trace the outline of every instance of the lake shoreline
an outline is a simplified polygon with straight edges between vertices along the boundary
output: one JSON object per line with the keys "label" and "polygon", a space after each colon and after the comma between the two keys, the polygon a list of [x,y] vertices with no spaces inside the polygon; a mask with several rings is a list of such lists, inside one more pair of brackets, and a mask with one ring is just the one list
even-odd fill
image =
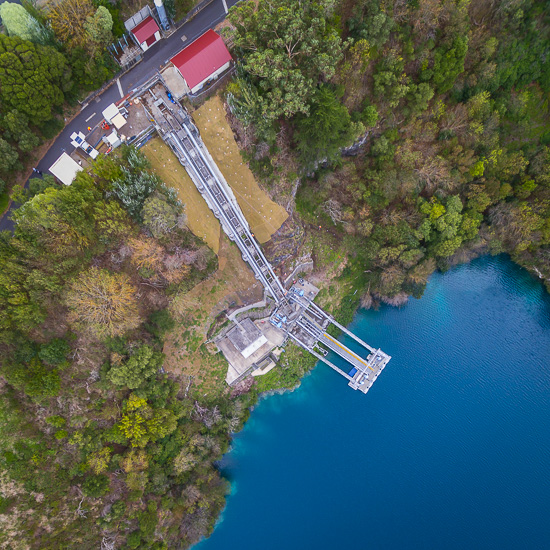
{"label": "lake shoreline", "polygon": [[[273,402],[296,403],[301,403],[305,401],[316,401],[319,397],[319,383],[331,377],[330,369],[315,369],[315,376],[304,377],[298,386],[289,391],[285,389],[265,392],[258,396],[258,400],[251,409],[251,415],[242,431],[234,436],[232,442],[230,450],[224,457],[218,466],[223,476],[231,482],[232,487],[236,482],[239,486],[239,495],[244,490],[231,469],[235,460],[249,462],[243,442],[251,431],[259,435],[257,424],[267,422],[265,410],[278,410],[277,415],[283,414]],[[438,274],[433,277],[426,297],[428,301],[433,300],[435,293],[445,288],[445,281],[449,281],[449,285],[454,292],[455,285],[449,277],[458,272],[463,280],[463,272],[471,270],[474,274],[479,272],[479,264],[486,265],[485,269],[488,273],[485,278],[503,266],[505,271],[517,269],[520,275],[522,271],[521,284],[527,283],[526,292],[533,289],[533,285],[538,285],[539,291],[541,286],[538,281],[526,270],[519,271],[519,266],[511,263],[509,259],[501,258],[484,257],[476,260],[472,268],[472,262],[455,267],[445,274]],[[394,368],[386,369],[369,394],[367,400],[363,395],[359,401],[347,386],[340,388],[340,377],[331,380],[330,391],[342,394],[344,401],[337,404],[343,406],[349,401],[356,402],[362,407],[382,406],[381,400],[386,378],[395,378],[400,369],[403,355],[392,353],[394,358],[389,366]],[[209,538],[202,541],[193,548],[218,548],[209,543],[220,529],[227,530],[227,522],[231,516],[231,522],[235,519],[232,509],[235,504],[231,499],[237,499],[236,495],[231,494],[220,518],[223,523],[217,522],[213,535]],[[370,319],[381,315],[386,317],[389,311],[395,309],[382,306],[381,312],[360,310],[356,312],[352,326],[364,322],[365,318]],[[389,316],[397,319],[396,314],[402,317],[409,316],[408,309],[421,306],[424,300],[412,300],[414,301]],[[262,437],[262,445],[272,446],[269,438]],[[324,412],[315,419],[315,423],[323,423]],[[433,377],[440,376],[441,366],[432,372]],[[466,283],[464,290],[464,294],[471,295],[472,291]],[[488,304],[483,299],[479,304],[484,311]],[[255,451],[249,448],[248,452],[257,452],[259,447],[255,446]],[[303,388],[305,392],[296,392],[297,388]],[[525,296],[519,301],[530,301]],[[286,436],[282,437],[281,444],[285,443]],[[309,415],[310,411],[306,409],[302,411]],[[349,439],[346,444],[352,444],[353,440]],[[296,418],[296,422],[301,422],[300,418]],[[425,383],[430,384],[429,378]],[[310,452],[304,449],[307,455]]]}

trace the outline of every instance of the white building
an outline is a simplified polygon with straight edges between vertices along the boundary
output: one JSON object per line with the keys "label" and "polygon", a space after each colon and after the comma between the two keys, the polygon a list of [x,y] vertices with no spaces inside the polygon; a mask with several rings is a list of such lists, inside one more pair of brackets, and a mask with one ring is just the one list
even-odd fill
{"label": "white building", "polygon": [[76,177],[77,173],[84,169],[66,153],[64,152],[54,163],[49,169],[49,170],[54,177],[66,185],[70,185]]}

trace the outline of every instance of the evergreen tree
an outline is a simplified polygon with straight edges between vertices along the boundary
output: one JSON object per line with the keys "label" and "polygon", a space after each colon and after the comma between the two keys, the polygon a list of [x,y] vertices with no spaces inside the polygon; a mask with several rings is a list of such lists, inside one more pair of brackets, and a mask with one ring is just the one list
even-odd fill
{"label": "evergreen tree", "polygon": [[41,44],[47,44],[50,40],[50,35],[46,28],[36,19],[22,6],[18,4],[5,2],[0,5],[0,18],[9,36],[16,36],[22,39]]}
{"label": "evergreen tree", "polygon": [[345,106],[341,104],[333,91],[327,85],[323,85],[315,93],[309,107],[309,116],[303,116],[297,117],[295,137],[303,162],[309,166],[313,165],[316,161],[325,159],[331,162],[339,156],[340,148],[349,144],[360,131],[365,129],[362,125],[358,126],[351,122],[351,118]]}
{"label": "evergreen tree", "polygon": [[164,354],[154,351],[150,346],[144,345],[139,348],[131,355],[127,361],[112,365],[107,377],[115,385],[132,389],[136,389],[145,381],[156,374],[162,365],[164,358]]}
{"label": "evergreen tree", "polygon": [[336,65],[342,56],[342,43],[337,30],[330,22],[335,6],[335,0],[322,0],[318,2],[287,0],[275,0],[270,2],[260,2],[248,1],[231,8],[228,18],[235,27],[229,32],[235,46],[242,54],[244,70],[252,76],[259,93],[256,99],[261,116],[272,122],[282,115],[289,117],[297,113],[308,113],[308,103],[320,78],[329,79],[334,75]]}
{"label": "evergreen tree", "polygon": [[71,87],[70,70],[63,55],[51,47],[34,44],[16,37],[10,37],[0,34],[0,101],[4,109],[9,110],[14,109],[28,116],[33,123],[38,123],[51,119],[53,107],[61,105],[64,100],[64,92]]}

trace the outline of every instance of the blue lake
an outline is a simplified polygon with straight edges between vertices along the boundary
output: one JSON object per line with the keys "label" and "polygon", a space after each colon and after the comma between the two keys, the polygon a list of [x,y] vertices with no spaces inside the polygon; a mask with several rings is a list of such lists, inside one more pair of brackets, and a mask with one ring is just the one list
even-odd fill
{"label": "blue lake", "polygon": [[195,547],[200,550],[446,549],[550,549],[550,299],[541,284],[504,257],[486,257],[431,278],[422,300],[412,300],[401,309],[383,307],[378,311],[359,311],[350,328],[369,343],[381,348],[394,357],[366,396],[349,388],[343,378],[321,363],[295,392],[262,399],[222,464],[223,472],[231,481],[233,488],[221,520],[211,537]]}

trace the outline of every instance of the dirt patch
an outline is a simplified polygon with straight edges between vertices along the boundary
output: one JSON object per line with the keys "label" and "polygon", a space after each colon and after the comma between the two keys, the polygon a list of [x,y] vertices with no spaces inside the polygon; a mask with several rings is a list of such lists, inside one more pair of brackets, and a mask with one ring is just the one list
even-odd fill
{"label": "dirt patch", "polygon": [[226,390],[225,379],[228,364],[213,344],[205,345],[209,328],[221,312],[234,305],[240,306],[258,301],[263,297],[263,288],[243,260],[237,248],[224,234],[220,240],[219,257],[219,268],[213,276],[194,287],[191,291],[175,296],[170,308],[177,323],[176,328],[166,337],[163,351],[166,355],[165,367],[169,372],[186,377],[193,377],[193,391],[208,392],[220,392]]}
{"label": "dirt patch", "polygon": [[153,171],[160,176],[165,183],[176,190],[180,199],[184,204],[184,209],[187,216],[187,225],[192,232],[200,238],[218,255],[219,250],[220,236],[220,224],[195,186],[184,168],[168,146],[157,136],[144,146],[142,150],[152,164]]}
{"label": "dirt patch", "polygon": [[205,144],[226,180],[231,187],[242,210],[257,240],[261,243],[267,242],[271,237],[281,226],[288,216],[285,209],[271,200],[267,194],[259,187],[252,173],[247,165],[243,160],[231,129],[226,119],[226,113],[221,99],[217,96],[210,99],[194,112],[193,116]]}

